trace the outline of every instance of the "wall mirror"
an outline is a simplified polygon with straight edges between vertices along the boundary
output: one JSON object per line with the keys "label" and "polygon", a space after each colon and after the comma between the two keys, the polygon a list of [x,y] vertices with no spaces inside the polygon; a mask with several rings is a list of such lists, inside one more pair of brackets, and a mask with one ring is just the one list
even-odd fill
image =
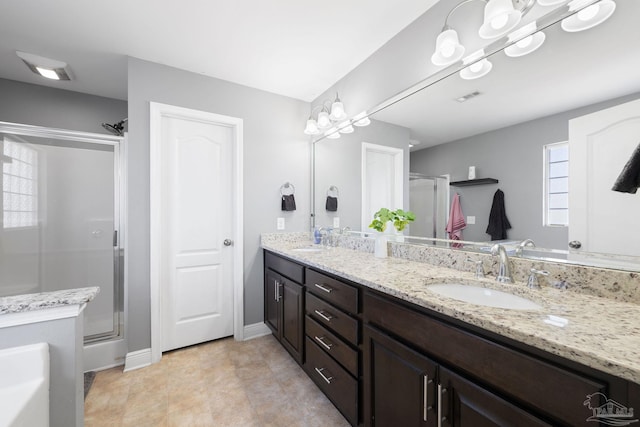
{"label": "wall mirror", "polygon": [[[458,192],[467,223],[462,240],[478,243],[465,247],[485,250],[492,237],[485,233],[494,193],[499,189],[504,192],[506,212],[512,227],[507,233],[507,245],[532,238],[537,247],[524,249],[522,257],[563,259],[579,263],[637,270],[640,257],[640,225],[640,194],[614,193],[610,189],[640,140],[640,119],[626,118],[630,125],[619,134],[593,131],[606,137],[600,145],[589,148],[591,157],[571,152],[568,170],[571,190],[566,197],[572,197],[597,183],[613,196],[604,203],[578,205],[569,211],[569,226],[545,225],[545,218],[554,203],[545,192],[549,165],[545,166],[545,146],[569,141],[569,133],[583,132],[583,139],[592,140],[588,130],[574,129],[592,121],[590,115],[625,104],[640,117],[640,103],[633,104],[640,96],[640,27],[633,21],[640,13],[640,2],[617,0],[616,10],[608,20],[586,31],[568,32],[561,28],[561,19],[573,14],[569,2],[537,20],[546,35],[545,43],[533,53],[520,57],[508,57],[502,49],[510,44],[506,38],[496,41],[485,49],[493,70],[482,78],[467,81],[459,77],[462,62],[448,67],[394,97],[371,108],[371,125],[334,139],[322,138],[314,142],[314,188],[313,205],[315,225],[349,227],[354,231],[369,232],[365,222],[363,184],[365,179],[373,193],[385,186],[384,194],[398,197],[389,179],[392,162],[385,156],[369,160],[383,173],[377,181],[374,173],[364,177],[363,143],[393,147],[402,151],[402,198],[404,206],[421,212],[422,223],[412,225],[405,240],[426,241],[422,238],[446,238],[445,228],[452,196]],[[448,184],[468,180],[469,166],[475,166],[476,178],[495,178],[499,183],[463,187]],[[331,186],[340,188],[336,211],[326,210],[327,191]],[[589,246],[593,234],[609,235],[607,245]],[[624,149],[608,144],[624,138],[632,140]],[[569,248],[568,242],[579,239],[583,246],[579,249]],[[393,206],[389,199],[373,201],[381,206]],[[604,166],[593,167],[594,156],[597,161],[606,157]],[[626,220],[619,213],[630,211],[636,213]],[[622,223],[619,234],[609,231]],[[582,235],[575,234],[580,225]]]}

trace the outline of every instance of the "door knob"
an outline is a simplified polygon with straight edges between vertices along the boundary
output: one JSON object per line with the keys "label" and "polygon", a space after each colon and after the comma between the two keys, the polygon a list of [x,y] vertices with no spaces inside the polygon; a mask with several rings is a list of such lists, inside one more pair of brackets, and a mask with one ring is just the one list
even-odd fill
{"label": "door knob", "polygon": [[582,245],[580,241],[574,240],[569,242],[569,247],[573,249],[579,249]]}
{"label": "door knob", "polygon": [[229,239],[225,239],[223,242],[224,245],[227,246],[231,246],[233,242],[233,241]]}

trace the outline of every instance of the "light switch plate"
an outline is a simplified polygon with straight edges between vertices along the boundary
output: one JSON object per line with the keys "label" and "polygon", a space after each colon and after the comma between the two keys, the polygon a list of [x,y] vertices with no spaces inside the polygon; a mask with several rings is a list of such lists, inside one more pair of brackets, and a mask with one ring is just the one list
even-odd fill
{"label": "light switch plate", "polygon": [[467,216],[467,224],[475,224],[476,222],[476,217],[474,216]]}
{"label": "light switch plate", "polygon": [[285,228],[285,218],[281,217],[278,217],[277,220],[277,230],[284,230]]}
{"label": "light switch plate", "polygon": [[340,218],[338,217],[334,217],[333,220],[333,228],[340,228]]}

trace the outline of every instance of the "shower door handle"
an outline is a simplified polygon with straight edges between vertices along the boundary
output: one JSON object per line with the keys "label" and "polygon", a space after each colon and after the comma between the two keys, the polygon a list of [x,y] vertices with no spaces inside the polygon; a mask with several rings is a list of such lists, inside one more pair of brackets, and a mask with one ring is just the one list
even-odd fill
{"label": "shower door handle", "polygon": [[118,231],[116,230],[114,230],[113,237],[113,246],[116,247],[118,246]]}

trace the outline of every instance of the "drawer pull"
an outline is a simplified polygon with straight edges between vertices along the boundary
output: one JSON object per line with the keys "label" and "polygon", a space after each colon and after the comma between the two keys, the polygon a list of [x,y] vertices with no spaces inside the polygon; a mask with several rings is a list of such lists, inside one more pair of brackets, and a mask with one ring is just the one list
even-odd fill
{"label": "drawer pull", "polygon": [[322,336],[321,337],[315,336],[314,335],[314,339],[318,342],[325,348],[328,350],[331,350],[331,347],[335,344],[328,342],[330,343],[325,342],[326,337]]}
{"label": "drawer pull", "polygon": [[332,375],[328,377],[324,375],[323,371],[325,371],[325,368],[318,368],[316,367],[315,369],[318,374],[329,384],[331,384],[331,382],[333,379]]}
{"label": "drawer pull", "polygon": [[327,285],[319,284],[315,283],[315,287],[316,287],[327,293],[331,293],[333,289],[329,287],[325,286]]}
{"label": "drawer pull", "polygon": [[328,322],[330,322],[333,318],[334,317],[321,310],[314,310],[315,313],[323,319]]}

